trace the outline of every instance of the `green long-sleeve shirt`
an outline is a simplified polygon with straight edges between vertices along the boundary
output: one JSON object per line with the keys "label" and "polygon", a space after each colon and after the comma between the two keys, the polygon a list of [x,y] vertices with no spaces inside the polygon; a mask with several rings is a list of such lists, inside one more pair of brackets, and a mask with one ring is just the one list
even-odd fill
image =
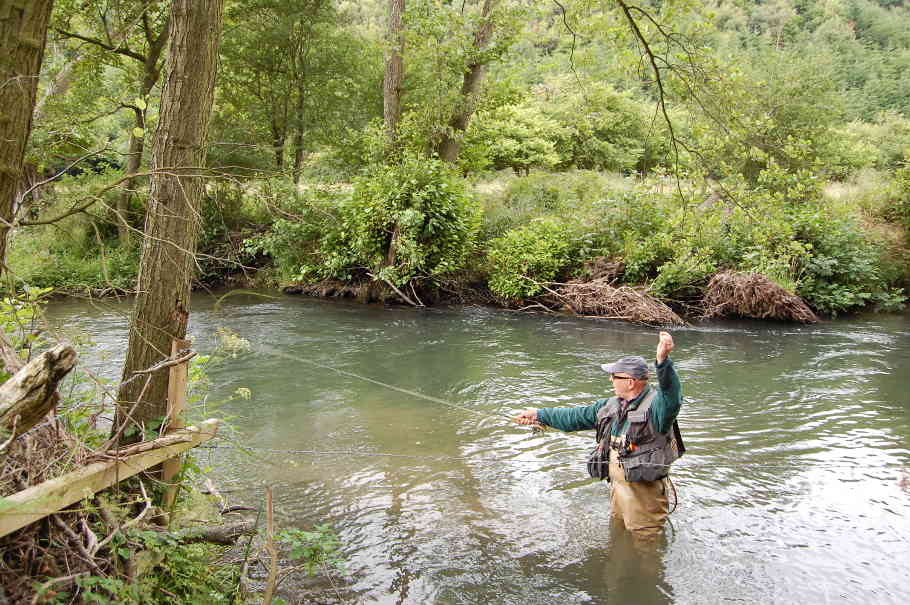
{"label": "green long-sleeve shirt", "polygon": [[[661,363],[655,365],[658,380],[657,395],[651,404],[650,413],[652,423],[659,432],[665,433],[669,431],[678,414],[682,404],[681,383],[669,357]],[[568,432],[595,428],[598,410],[606,404],[609,399],[601,399],[588,406],[551,408],[538,409],[538,422]],[[636,409],[653,386],[648,385],[629,405],[630,410]],[[620,435],[627,427],[614,427],[614,434]]]}

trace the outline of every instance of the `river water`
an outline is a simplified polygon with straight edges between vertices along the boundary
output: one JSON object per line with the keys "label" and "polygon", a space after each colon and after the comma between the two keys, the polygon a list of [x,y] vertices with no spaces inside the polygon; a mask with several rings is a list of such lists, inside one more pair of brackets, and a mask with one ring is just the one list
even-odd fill
{"label": "river water", "polygon": [[[712,322],[674,331],[674,358],[686,398],[679,419],[688,452],[673,468],[678,504],[662,540],[640,544],[610,521],[608,485],[588,479],[582,462],[593,444],[593,434],[534,433],[507,421],[506,416],[527,407],[583,405],[610,394],[610,384],[598,364],[629,353],[652,357],[657,340],[655,329],[613,322],[505,312],[478,308],[436,310],[390,309],[291,297],[236,294],[219,302],[207,294],[194,297],[190,330],[200,352],[215,350],[220,327],[250,342],[250,350],[227,357],[208,371],[214,385],[205,403],[211,409],[240,389],[249,389],[250,399],[235,396],[218,409],[232,426],[212,450],[198,450],[232,503],[261,504],[265,486],[273,486],[279,525],[307,529],[326,522],[340,535],[346,567],[329,591],[346,603],[432,604],[729,603],[908,603],[910,595],[910,315],[871,315],[806,327],[756,322]],[[116,378],[125,346],[128,303],[56,303],[49,311],[55,325],[89,332],[95,341],[84,357],[87,365]],[[227,448],[238,443],[255,449],[251,455]]]}

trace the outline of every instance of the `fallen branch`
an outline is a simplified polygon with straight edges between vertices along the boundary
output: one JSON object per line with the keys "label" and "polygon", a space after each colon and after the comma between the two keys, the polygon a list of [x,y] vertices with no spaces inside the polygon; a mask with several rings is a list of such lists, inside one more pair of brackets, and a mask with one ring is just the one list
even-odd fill
{"label": "fallen branch", "polygon": [[241,536],[255,534],[255,520],[245,520],[216,526],[207,526],[195,528],[190,528],[168,534],[178,541],[185,544],[203,542],[225,545],[233,545]]}
{"label": "fallen branch", "polygon": [[142,442],[120,449],[108,450],[102,454],[95,455],[96,457],[125,458],[130,456],[180,443],[188,442],[193,440],[193,436],[188,434],[176,433],[148,441]]}
{"label": "fallen branch", "polygon": [[79,578],[91,574],[87,571],[76,573],[71,575],[54,578],[51,579],[42,584],[36,591],[32,599],[31,604],[36,605],[44,596],[47,590],[54,584],[67,583],[71,583]]}
{"label": "fallen branch", "polygon": [[[23,366],[0,387],[0,438],[4,439],[21,435],[39,423],[54,406],[58,399],[56,392],[58,383],[74,368],[76,361],[76,353],[70,345],[61,344],[38,356]],[[5,363],[11,362],[5,359]]]}
{"label": "fallen branch", "polygon": [[253,507],[243,506],[227,506],[226,502],[224,498],[217,489],[210,478],[206,477],[205,482],[206,490],[202,493],[208,493],[216,498],[216,504],[222,516],[233,512],[248,511],[256,511],[257,509]]}

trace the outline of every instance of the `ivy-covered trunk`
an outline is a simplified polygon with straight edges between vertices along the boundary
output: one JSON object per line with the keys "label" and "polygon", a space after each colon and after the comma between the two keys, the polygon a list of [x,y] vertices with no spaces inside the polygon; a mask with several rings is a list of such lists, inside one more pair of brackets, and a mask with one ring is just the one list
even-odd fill
{"label": "ivy-covered trunk", "polygon": [[[130,328],[128,349],[123,374],[124,381],[134,377],[136,372],[154,365],[169,356],[173,338],[185,338],[189,309],[190,288],[195,266],[195,252],[204,182],[200,172],[205,160],[205,145],[212,108],[216,67],[222,22],[223,0],[174,0],[171,9],[171,35],[168,60],[169,70],[162,96],[159,123],[153,150],[153,172],[139,275],[138,292]],[[167,410],[168,371],[157,371],[122,385],[119,391],[115,432],[126,422],[148,428],[157,425]]]}
{"label": "ivy-covered trunk", "polygon": [[402,18],[405,8],[405,0],[390,0],[390,12],[387,39],[388,48],[386,52],[386,66],[383,83],[383,110],[385,130],[389,141],[393,144],[397,136],[397,129],[401,116],[401,88],[404,70],[403,60],[402,56],[405,42],[402,24]]}
{"label": "ivy-covered trunk", "polygon": [[53,0],[0,0],[0,269],[5,268],[7,238],[15,210],[14,204],[22,177],[22,167],[27,142],[31,131],[33,110],[35,105],[38,78],[46,42],[46,36]]}
{"label": "ivy-covered trunk", "polygon": [[460,96],[461,101],[455,108],[446,129],[441,138],[436,150],[440,159],[453,164],[457,161],[460,150],[460,138],[466,130],[475,109],[476,101],[484,75],[485,61],[482,54],[488,46],[492,36],[493,28],[493,22],[492,13],[496,4],[496,0],[485,0],[481,13],[481,21],[475,34],[474,45],[475,56],[472,62],[468,65],[464,75]]}

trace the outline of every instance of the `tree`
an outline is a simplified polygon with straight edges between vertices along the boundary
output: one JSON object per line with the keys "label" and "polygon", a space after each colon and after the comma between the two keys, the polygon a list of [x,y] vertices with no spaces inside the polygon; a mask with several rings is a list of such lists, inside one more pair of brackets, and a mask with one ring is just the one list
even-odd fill
{"label": "tree", "polygon": [[138,371],[149,367],[169,356],[172,340],[186,336],[191,281],[194,273],[194,255],[199,226],[203,180],[200,173],[205,156],[205,145],[213,102],[216,67],[222,22],[223,0],[173,0],[171,10],[172,35],[169,42],[168,75],[162,94],[161,111],[153,151],[153,173],[140,268],[137,296],[132,318],[114,431],[129,422],[147,426],[160,422],[166,411],[167,372],[150,373],[146,381],[141,378],[127,382]]}
{"label": "tree", "polygon": [[436,150],[440,158],[449,163],[456,163],[460,148],[460,139],[463,135],[468,125],[475,108],[484,73],[484,67],[489,58],[485,54],[493,32],[493,17],[492,13],[496,4],[496,0],[484,0],[479,22],[474,38],[472,57],[464,72],[459,101],[456,105],[447,127],[443,133]]}
{"label": "tree", "polygon": [[36,99],[38,78],[46,42],[46,36],[53,0],[0,0],[0,143],[0,230],[0,268],[5,265],[7,238],[15,213],[16,197],[22,174],[23,160],[32,125],[32,117]]}
{"label": "tree", "polygon": [[405,0],[390,0],[390,11],[387,40],[388,47],[386,51],[386,66],[383,83],[384,123],[386,134],[390,144],[394,144],[397,134],[398,123],[401,117],[401,86],[404,73],[404,68],[402,55],[405,42],[404,31],[402,27],[402,18],[405,8]]}
{"label": "tree", "polygon": [[219,104],[214,124],[220,140],[230,140],[232,149],[217,149],[218,159],[228,165],[283,170],[292,162],[294,178],[298,179],[306,152],[343,128],[356,128],[366,115],[377,115],[375,49],[345,25],[345,17],[328,0],[232,0],[225,9],[226,35],[222,49],[223,61],[219,77]]}
{"label": "tree", "polygon": [[[166,8],[161,0],[116,0],[97,7],[96,19],[87,19],[82,16],[84,6],[72,8],[68,11],[61,11],[55,29],[57,34],[68,39],[93,46],[107,55],[106,63],[117,65],[121,59],[126,58],[140,69],[133,77],[133,92],[136,100],[119,100],[120,105],[134,113],[134,125],[130,130],[129,145],[124,174],[129,175],[137,173],[141,167],[145,139],[147,102],[160,77],[162,56],[169,34],[169,26]],[[135,183],[131,178],[125,184],[116,206],[118,233],[118,239],[121,245],[127,244],[130,238],[129,205]],[[61,73],[66,74],[72,62]]]}

